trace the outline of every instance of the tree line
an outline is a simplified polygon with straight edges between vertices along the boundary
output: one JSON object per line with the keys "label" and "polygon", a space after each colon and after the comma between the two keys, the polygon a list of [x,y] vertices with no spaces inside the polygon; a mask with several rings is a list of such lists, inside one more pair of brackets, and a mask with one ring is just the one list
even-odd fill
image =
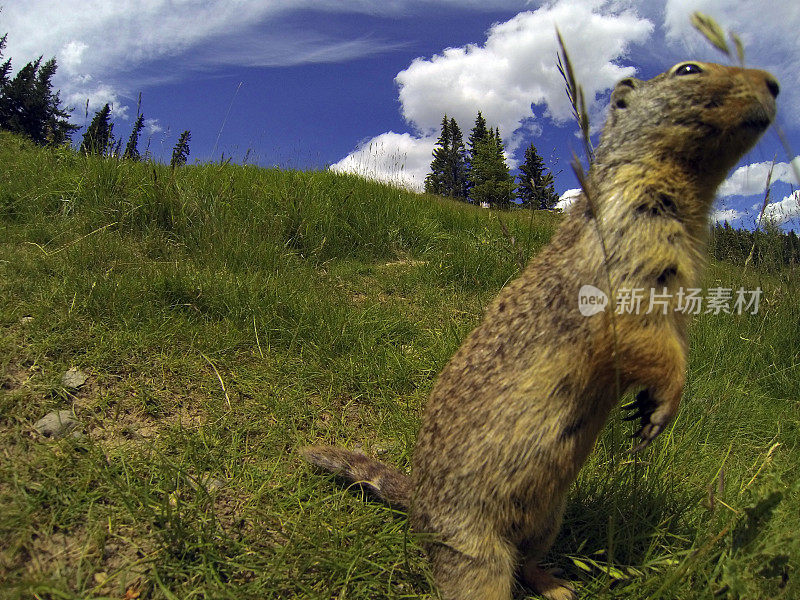
{"label": "tree line", "polygon": [[726,220],[723,224],[715,224],[711,229],[709,248],[711,254],[715,259],[728,261],[738,265],[751,264],[763,270],[778,270],[787,266],[793,269],[800,265],[800,239],[793,229],[786,234],[775,224],[768,221],[762,224],[760,228],[753,231],[733,228]]}
{"label": "tree line", "polygon": [[[60,145],[71,144],[71,135],[81,128],[69,121],[73,109],[62,106],[60,91],[52,91],[52,80],[58,67],[55,57],[43,63],[41,55],[37,60],[29,62],[12,77],[11,57],[0,63],[0,129],[10,131],[27,137],[39,145]],[[112,106],[107,103],[97,111],[83,135],[78,150],[84,154],[122,158],[130,160],[142,160],[138,147],[139,137],[145,125],[145,116],[137,110],[137,116],[123,152],[122,147],[123,138],[114,136],[111,116]],[[170,164],[173,168],[185,164],[190,153],[189,144],[192,135],[187,129],[180,136],[173,150]],[[7,43],[7,33],[0,37],[0,62]],[[151,158],[147,152],[145,158]]]}
{"label": "tree line", "polygon": [[526,149],[523,164],[519,167],[518,184],[510,171],[504,155],[505,147],[498,128],[489,128],[485,119],[479,111],[466,144],[463,139],[463,135],[455,119],[444,116],[441,123],[441,132],[434,148],[431,169],[425,180],[425,191],[464,201],[497,208],[511,208],[516,198],[519,206],[537,209],[552,209],[559,198],[554,189],[553,178],[533,144]]}

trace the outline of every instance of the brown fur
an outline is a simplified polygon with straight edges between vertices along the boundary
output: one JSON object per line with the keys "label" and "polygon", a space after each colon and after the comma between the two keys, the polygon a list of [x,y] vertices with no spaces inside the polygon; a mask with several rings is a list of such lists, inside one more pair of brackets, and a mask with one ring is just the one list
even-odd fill
{"label": "brown fur", "polygon": [[[621,393],[632,388],[642,389],[632,406],[641,422],[641,449],[661,432],[678,410],[685,376],[687,345],[687,318],[673,310],[677,288],[698,287],[704,260],[707,217],[717,187],[744,152],[751,147],[774,118],[777,83],[767,72],[694,62],[700,73],[682,63],[648,81],[625,79],[613,91],[610,113],[584,193],[570,210],[551,243],[535,257],[517,279],[504,288],[487,310],[483,323],[468,336],[434,384],[418,435],[411,477],[359,454],[336,448],[315,447],[304,451],[307,460],[355,481],[366,482],[382,498],[408,508],[414,529],[435,534],[437,539],[426,547],[440,592],[445,600],[509,600],[515,571],[538,592],[552,600],[574,599],[573,589],[537,566],[559,530],[565,497]],[[612,315],[614,291],[625,288],[665,290],[673,295],[668,312]],[[585,283],[606,290],[612,303],[605,312],[585,318],[578,310],[578,291]],[[606,240],[607,256],[601,250],[598,229]]]}

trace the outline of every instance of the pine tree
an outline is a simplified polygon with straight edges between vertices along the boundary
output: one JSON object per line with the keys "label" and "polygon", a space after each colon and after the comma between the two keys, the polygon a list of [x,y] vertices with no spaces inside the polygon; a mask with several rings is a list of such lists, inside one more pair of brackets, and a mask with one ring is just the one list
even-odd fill
{"label": "pine tree", "polygon": [[795,265],[800,263],[800,240],[793,229],[788,233],[789,249],[789,265]]}
{"label": "pine tree", "polygon": [[25,66],[10,80],[5,83],[0,98],[0,128],[28,135],[27,126],[29,111],[28,107],[33,103],[33,91],[36,79],[35,75],[39,65],[39,60]]}
{"label": "pine tree", "polygon": [[144,127],[144,115],[140,113],[135,122],[131,133],[126,145],[122,158],[136,161],[140,160],[140,154],[138,148],[139,135]]}
{"label": "pine tree", "polygon": [[112,146],[109,155],[115,157],[119,158],[121,156],[122,138],[116,140],[114,144],[112,139]]}
{"label": "pine tree", "polygon": [[[59,93],[53,94],[51,82],[58,66],[54,58],[42,64],[42,56],[35,61],[29,62],[11,80],[11,58],[0,64],[0,129],[4,129],[25,135],[38,144],[43,145],[48,143],[59,144],[64,142],[77,127],[68,122],[69,112],[62,108]],[[6,45],[7,34],[0,38],[0,59]]]}
{"label": "pine tree", "polygon": [[464,145],[462,133],[455,120],[451,118],[449,127],[450,139],[450,151],[447,157],[447,166],[448,170],[447,179],[448,188],[445,195],[464,201],[467,199],[467,174],[466,149]]}
{"label": "pine tree", "polygon": [[536,209],[551,209],[555,205],[559,198],[553,187],[553,175],[547,171],[542,158],[537,152],[534,143],[526,149],[524,156],[524,163],[520,166],[519,183],[517,190],[517,196],[521,201],[523,206]]}
{"label": "pine tree", "polygon": [[189,146],[189,142],[191,138],[190,130],[185,130],[180,136],[173,150],[170,166],[174,169],[176,167],[185,165],[187,161],[190,151]]}
{"label": "pine tree", "polygon": [[41,111],[40,116],[44,121],[44,138],[47,143],[58,145],[68,142],[71,134],[80,128],[76,125],[69,123],[70,110],[61,108],[60,91],[52,92],[52,81],[57,69],[57,64],[55,58],[50,58],[40,69],[37,75],[35,95],[41,103]]}
{"label": "pine tree", "polygon": [[442,121],[440,135],[436,143],[432,154],[433,158],[431,165],[431,172],[426,176],[425,183],[425,192],[435,194],[445,194],[446,184],[447,157],[450,152],[450,122],[445,114]]}
{"label": "pine tree", "polygon": [[472,199],[471,189],[473,182],[473,165],[478,146],[489,138],[490,133],[486,126],[486,122],[480,111],[478,111],[474,125],[470,133],[468,140],[467,173],[467,196]]}
{"label": "pine tree", "polygon": [[[0,94],[2,96],[3,90],[9,81],[8,76],[11,70],[11,58],[0,64]],[[2,59],[3,51],[5,49],[7,41],[7,34],[4,34],[0,40],[0,59]]]}
{"label": "pine tree", "polygon": [[90,124],[83,136],[79,150],[86,154],[91,154],[104,156],[110,154],[113,148],[114,141],[113,134],[113,125],[110,121],[110,104],[106,103],[103,108],[97,111]]}
{"label": "pine tree", "polygon": [[513,176],[509,173],[509,169],[504,156],[504,146],[498,130],[488,130],[487,136],[485,140],[477,142],[472,159],[472,164],[470,172],[471,197],[475,203],[486,203],[490,206],[498,208],[508,208],[512,202],[515,186]]}
{"label": "pine tree", "polygon": [[466,200],[467,194],[467,176],[466,151],[463,140],[463,135],[455,119],[449,118],[445,115],[442,120],[441,131],[433,152],[433,160],[431,164],[431,171],[425,179],[425,191],[459,199]]}
{"label": "pine tree", "polygon": [[480,111],[478,111],[474,126],[471,131],[468,140],[468,146],[469,156],[471,157],[475,155],[477,145],[489,138],[489,130],[487,129],[486,122]]}

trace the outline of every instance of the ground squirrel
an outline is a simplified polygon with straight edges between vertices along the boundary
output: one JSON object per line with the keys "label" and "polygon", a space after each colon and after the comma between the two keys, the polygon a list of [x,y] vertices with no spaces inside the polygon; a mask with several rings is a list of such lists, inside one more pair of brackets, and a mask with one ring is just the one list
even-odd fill
{"label": "ground squirrel", "polygon": [[[653,440],[676,414],[684,385],[687,348],[687,315],[673,310],[678,289],[698,286],[704,261],[708,215],[716,189],[736,162],[754,144],[774,118],[778,82],[767,72],[692,61],[684,62],[645,82],[631,77],[618,82],[611,96],[610,113],[584,189],[551,241],[488,307],[483,322],[469,335],[434,383],[417,439],[410,477],[362,454],[334,447],[313,446],[300,451],[308,461],[367,487],[384,500],[407,509],[414,529],[435,534],[426,548],[440,593],[445,600],[510,600],[515,572],[538,593],[552,600],[575,598],[572,587],[540,568],[538,562],[560,529],[565,497],[621,392],[640,389],[631,407],[641,422],[639,450]],[[641,288],[670,296],[668,310],[614,315],[613,295],[607,311],[583,317],[578,304],[579,288],[588,283],[608,292],[612,290]]]}

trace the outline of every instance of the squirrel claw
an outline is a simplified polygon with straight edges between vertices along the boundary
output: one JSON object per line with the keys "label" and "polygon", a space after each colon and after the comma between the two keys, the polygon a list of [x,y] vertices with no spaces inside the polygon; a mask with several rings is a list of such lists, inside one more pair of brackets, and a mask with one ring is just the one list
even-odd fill
{"label": "squirrel claw", "polygon": [[657,436],[663,427],[651,423],[650,418],[657,408],[657,404],[653,399],[648,389],[646,389],[637,393],[635,400],[621,408],[625,410],[636,410],[632,414],[624,416],[622,420],[629,421],[640,420],[641,427],[631,436],[632,438],[641,437],[644,441],[636,447],[632,452],[637,452],[647,446],[651,440]]}
{"label": "squirrel claw", "polygon": [[641,437],[642,441],[632,449],[628,451],[628,454],[634,454],[639,452],[648,446],[663,430],[663,426],[658,424],[648,423],[641,428],[633,437]]}

